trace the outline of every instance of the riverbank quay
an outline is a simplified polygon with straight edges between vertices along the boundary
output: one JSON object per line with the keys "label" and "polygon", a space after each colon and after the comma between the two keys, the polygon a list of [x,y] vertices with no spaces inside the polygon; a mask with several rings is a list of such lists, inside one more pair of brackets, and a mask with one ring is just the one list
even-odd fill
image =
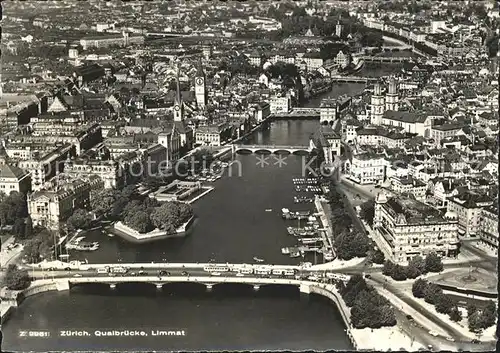
{"label": "riverbank quay", "polygon": [[350,340],[356,350],[364,350],[399,351],[403,350],[410,351],[415,351],[424,346],[417,342],[409,336],[402,330],[397,325],[392,327],[384,327],[376,329],[365,328],[363,329],[357,329],[352,326],[350,309],[345,303],[342,297],[333,284],[317,284],[310,287],[310,292],[322,295],[328,297],[336,304],[346,326],[346,333]]}
{"label": "riverbank quay", "polygon": [[33,295],[49,291],[60,291],[69,289],[63,286],[62,286],[57,282],[51,279],[45,280],[38,280],[31,283],[30,287],[24,290],[10,290],[6,288],[2,288],[0,292],[1,304],[0,302],[1,316],[0,320],[2,324],[6,322],[10,316],[15,310],[23,301],[25,299]]}
{"label": "riverbank quay", "polygon": [[[324,230],[319,233],[322,235],[324,245],[327,251],[331,252],[335,257],[333,245],[334,241],[333,236],[333,231],[332,227],[331,222],[328,215],[330,214],[325,209],[324,202],[320,196],[315,196],[315,207],[319,215],[322,226]],[[325,202],[326,206],[329,205]]]}

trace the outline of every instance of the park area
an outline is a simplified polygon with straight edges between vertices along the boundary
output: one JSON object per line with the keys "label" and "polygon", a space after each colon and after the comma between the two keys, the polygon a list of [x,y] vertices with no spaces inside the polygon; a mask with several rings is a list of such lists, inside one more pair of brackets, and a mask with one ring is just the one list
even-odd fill
{"label": "park area", "polygon": [[479,291],[487,293],[497,293],[498,277],[496,273],[479,268],[460,268],[427,277],[428,281],[441,285],[450,286],[470,290]]}

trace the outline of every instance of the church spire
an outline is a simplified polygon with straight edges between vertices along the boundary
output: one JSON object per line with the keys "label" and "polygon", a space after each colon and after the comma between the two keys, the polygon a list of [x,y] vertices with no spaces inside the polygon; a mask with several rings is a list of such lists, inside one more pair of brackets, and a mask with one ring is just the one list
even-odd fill
{"label": "church spire", "polygon": [[176,102],[177,104],[181,104],[181,94],[179,78],[180,67],[180,63],[177,63],[176,80]]}
{"label": "church spire", "polygon": [[202,62],[201,58],[198,58],[196,69],[196,77],[204,77],[204,73],[203,69]]}

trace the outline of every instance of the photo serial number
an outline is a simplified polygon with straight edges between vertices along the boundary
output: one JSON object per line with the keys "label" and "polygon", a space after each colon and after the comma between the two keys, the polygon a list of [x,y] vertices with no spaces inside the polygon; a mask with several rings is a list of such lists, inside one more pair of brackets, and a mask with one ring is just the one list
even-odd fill
{"label": "photo serial number", "polygon": [[144,337],[149,336],[186,336],[186,330],[153,330],[149,331],[141,330],[96,330],[92,331],[84,330],[59,330],[59,336],[62,337],[124,337],[135,337],[140,336]]}

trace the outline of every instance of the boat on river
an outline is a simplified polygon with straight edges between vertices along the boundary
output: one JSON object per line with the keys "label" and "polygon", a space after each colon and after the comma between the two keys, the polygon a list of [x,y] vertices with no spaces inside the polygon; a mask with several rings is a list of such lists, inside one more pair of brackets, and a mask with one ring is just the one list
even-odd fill
{"label": "boat on river", "polygon": [[262,259],[257,257],[253,257],[253,259],[255,262],[260,263],[264,262],[264,259]]}
{"label": "boat on river", "polygon": [[282,254],[286,255],[290,254],[290,249],[289,247],[285,247],[281,249]]}
{"label": "boat on river", "polygon": [[289,209],[285,208],[283,208],[282,211],[282,218],[290,220],[297,220],[308,219],[308,218],[310,215],[310,211],[290,211]]}

